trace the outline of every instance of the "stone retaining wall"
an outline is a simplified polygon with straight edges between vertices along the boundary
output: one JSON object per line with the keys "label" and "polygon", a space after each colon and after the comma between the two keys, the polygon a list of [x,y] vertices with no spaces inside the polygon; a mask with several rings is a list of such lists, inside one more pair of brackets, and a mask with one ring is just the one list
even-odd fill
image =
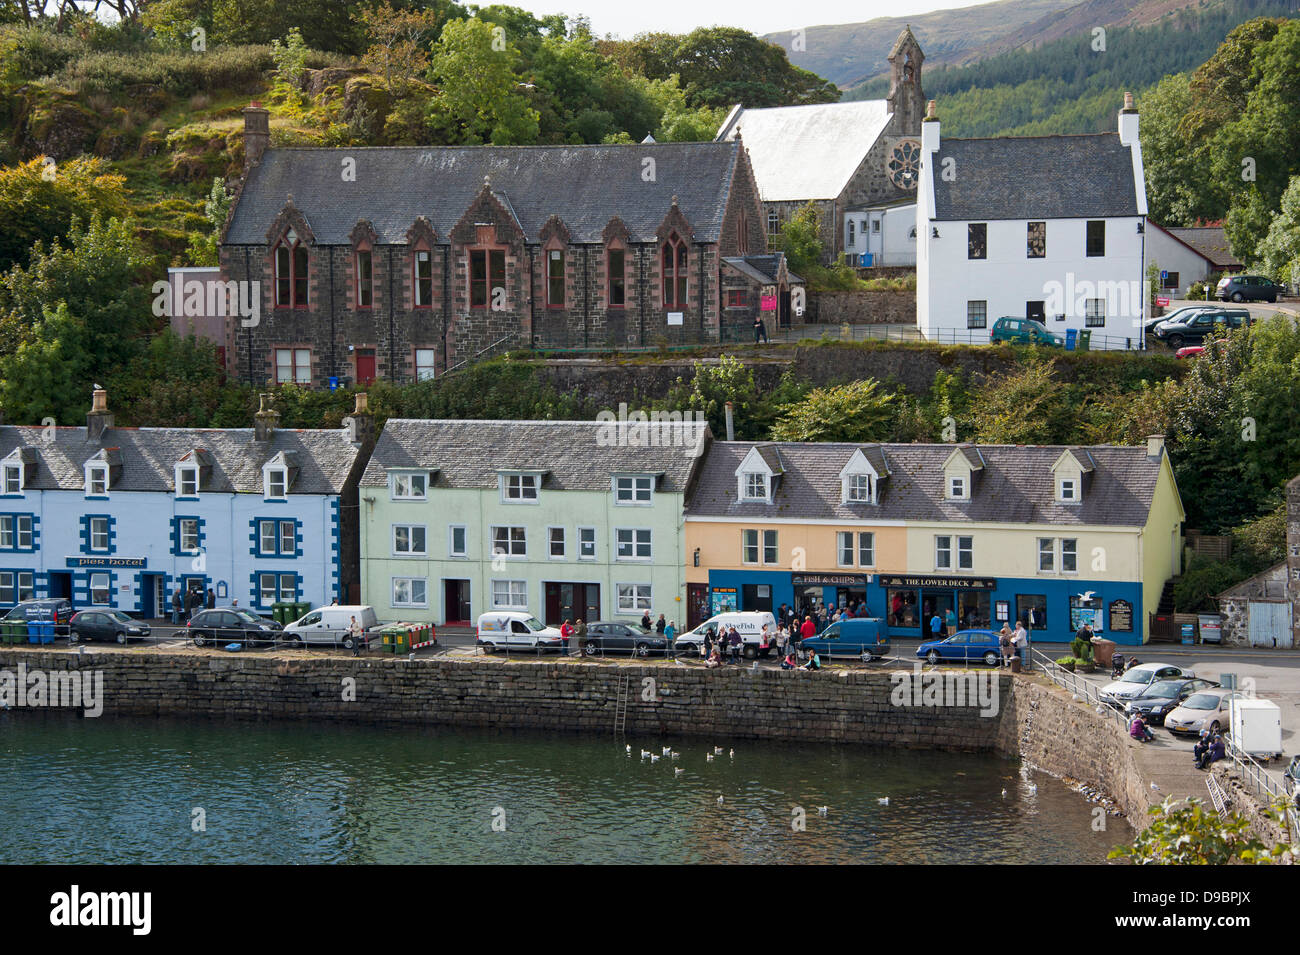
{"label": "stone retaining wall", "polygon": [[848,324],[854,325],[865,324],[916,324],[916,291],[831,291],[808,293],[808,312],[803,320],[810,323],[831,325]]}

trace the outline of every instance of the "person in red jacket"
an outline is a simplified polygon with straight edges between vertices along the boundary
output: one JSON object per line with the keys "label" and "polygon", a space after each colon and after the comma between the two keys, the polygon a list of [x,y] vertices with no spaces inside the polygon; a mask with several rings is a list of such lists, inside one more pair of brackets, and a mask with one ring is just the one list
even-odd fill
{"label": "person in red jacket", "polygon": [[562,647],[562,652],[567,656],[569,649],[570,640],[574,633],[575,629],[569,619],[565,619],[561,627]]}
{"label": "person in red jacket", "polygon": [[811,616],[806,616],[804,622],[800,628],[801,639],[807,640],[815,636],[816,632],[816,627],[812,620]]}

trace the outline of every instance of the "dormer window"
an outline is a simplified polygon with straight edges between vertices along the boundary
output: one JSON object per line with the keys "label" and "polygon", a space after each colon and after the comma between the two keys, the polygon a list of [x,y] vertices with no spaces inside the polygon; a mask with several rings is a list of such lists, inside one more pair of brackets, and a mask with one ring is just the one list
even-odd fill
{"label": "dormer window", "polygon": [[755,501],[764,501],[768,498],[767,485],[767,476],[760,473],[745,473],[744,478],[744,500]]}
{"label": "dormer window", "polygon": [[268,468],[265,472],[265,498],[270,499],[283,499],[287,497],[288,477],[287,470],[283,468]]}
{"label": "dormer window", "polygon": [[396,473],[391,476],[391,497],[396,500],[425,500],[427,495],[427,474],[419,473]]}
{"label": "dormer window", "polygon": [[621,505],[650,504],[652,499],[654,480],[651,475],[619,475],[614,478],[615,503]]}
{"label": "dormer window", "polygon": [[1063,502],[1078,502],[1077,485],[1077,481],[1073,479],[1061,479],[1059,482],[1059,499]]}
{"label": "dormer window", "polygon": [[503,500],[509,502],[534,502],[538,499],[540,480],[537,474],[503,474],[501,478],[501,484]]}
{"label": "dormer window", "polygon": [[869,502],[873,500],[871,481],[871,476],[866,474],[858,474],[845,477],[845,498],[851,502]]}
{"label": "dormer window", "polygon": [[967,479],[963,477],[952,477],[949,482],[949,498],[956,500],[963,500],[968,497],[967,486]]}
{"label": "dormer window", "polygon": [[199,488],[199,468],[192,466],[179,466],[176,471],[176,492],[178,497],[189,498],[198,496]]}
{"label": "dormer window", "polygon": [[107,464],[88,464],[86,468],[85,480],[86,494],[90,497],[99,497],[107,495],[109,486],[109,468]]}
{"label": "dormer window", "polygon": [[0,475],[0,489],[5,494],[20,494],[23,490],[23,467],[19,464],[5,464]]}

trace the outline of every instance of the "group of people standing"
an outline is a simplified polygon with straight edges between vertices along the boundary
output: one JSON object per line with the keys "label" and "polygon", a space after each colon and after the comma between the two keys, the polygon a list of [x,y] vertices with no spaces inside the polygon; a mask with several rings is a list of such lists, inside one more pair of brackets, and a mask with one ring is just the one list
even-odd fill
{"label": "group of people standing", "polygon": [[1014,632],[1005,622],[999,633],[999,644],[1001,651],[1001,666],[1007,668],[1011,666],[1012,657],[1019,657],[1023,666],[1028,667],[1031,644],[1029,632],[1025,628],[1022,621],[1017,620]]}
{"label": "group of people standing", "polygon": [[173,592],[172,601],[172,623],[176,626],[180,625],[183,617],[188,621],[199,609],[211,609],[215,607],[216,597],[212,588],[207,588],[206,595],[199,590],[184,591],[180,588],[176,588]]}

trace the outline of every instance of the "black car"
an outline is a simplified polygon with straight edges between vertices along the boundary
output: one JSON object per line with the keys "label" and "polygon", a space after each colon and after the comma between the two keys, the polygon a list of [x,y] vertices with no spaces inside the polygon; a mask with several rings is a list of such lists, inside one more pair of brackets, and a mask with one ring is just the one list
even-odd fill
{"label": "black car", "polygon": [[1212,304],[1194,304],[1181,307],[1163,315],[1148,318],[1144,324],[1146,336],[1152,336],[1157,327],[1166,322],[1181,322],[1192,313],[1208,310],[1218,310],[1220,306]]}
{"label": "black car", "polygon": [[70,620],[70,642],[87,641],[115,641],[120,644],[124,644],[131,640],[142,640],[150,635],[150,626],[135,620],[120,610],[110,609],[102,610],[86,610],[76,613]]}
{"label": "black car", "polygon": [[1125,712],[1130,716],[1140,714],[1147,723],[1163,724],[1166,715],[1194,693],[1207,688],[1218,686],[1215,682],[1198,678],[1161,680],[1153,682],[1139,695],[1130,699],[1125,707]]}
{"label": "black car", "polygon": [[582,650],[585,655],[595,655],[605,653],[631,653],[644,657],[653,654],[665,654],[669,648],[667,639],[653,630],[648,630],[638,625],[619,622],[597,622],[588,625],[587,634]]}
{"label": "black car", "polygon": [[210,643],[220,646],[232,643],[247,645],[273,641],[276,633],[282,629],[282,625],[277,622],[257,616],[242,608],[230,607],[207,609],[196,612],[191,618],[187,626],[195,646],[201,647]]}
{"label": "black car", "polygon": [[1279,296],[1285,293],[1284,287],[1263,276],[1253,275],[1235,275],[1221,278],[1216,288],[1216,297],[1225,302],[1230,300],[1239,303],[1245,301],[1259,301],[1276,302]]}
{"label": "black car", "polygon": [[56,635],[64,635],[68,633],[68,625],[74,614],[71,602],[66,598],[43,598],[20,602],[2,618],[5,623],[34,621],[45,622],[54,621]]}
{"label": "black car", "polygon": [[1189,344],[1201,344],[1210,334],[1228,329],[1236,329],[1250,324],[1252,320],[1249,312],[1244,309],[1227,309],[1220,307],[1180,315],[1178,319],[1164,322],[1157,326],[1154,333],[1156,339],[1167,344],[1172,348],[1177,349]]}

